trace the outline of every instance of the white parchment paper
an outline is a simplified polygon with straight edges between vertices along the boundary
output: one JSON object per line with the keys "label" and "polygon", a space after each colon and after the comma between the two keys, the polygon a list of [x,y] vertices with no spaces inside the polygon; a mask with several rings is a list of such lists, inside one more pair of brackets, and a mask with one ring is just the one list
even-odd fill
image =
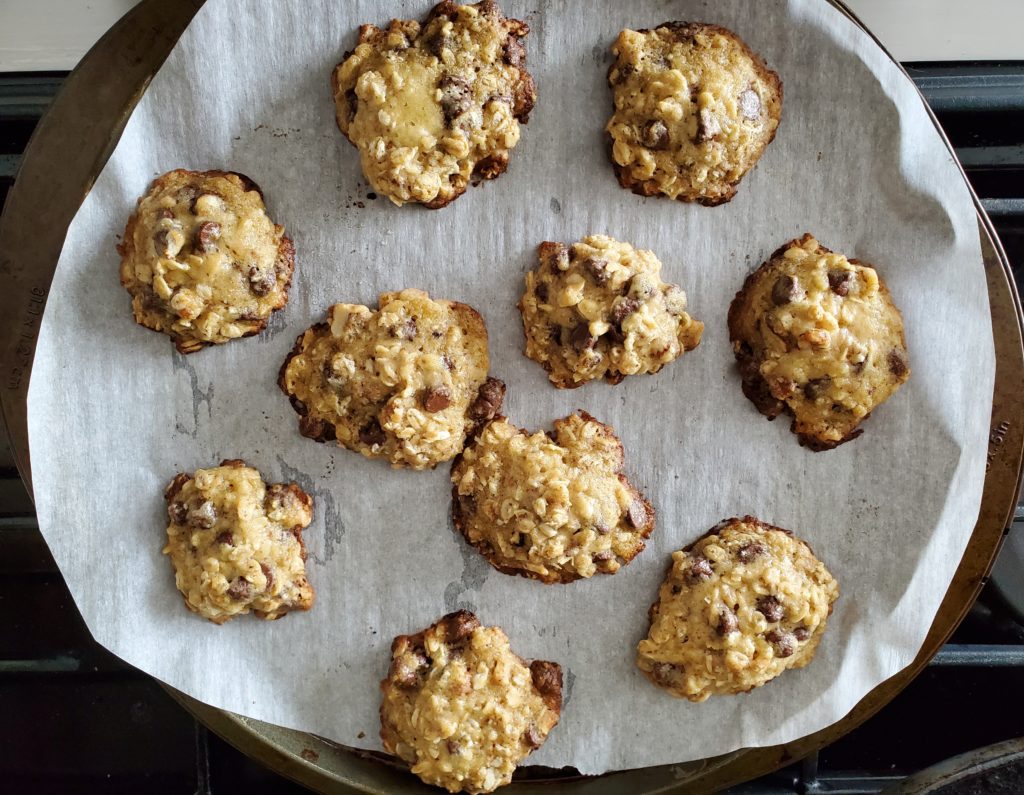
{"label": "white parchment paper", "polygon": [[[388,667],[390,640],[463,606],[507,631],[521,656],[559,661],[566,675],[562,723],[530,761],[594,772],[682,761],[792,739],[829,725],[915,656],[966,545],[979,509],[994,370],[993,345],[975,214],[966,187],[910,84],[862,32],[821,0],[603,3],[506,1],[506,12],[529,21],[528,53],[540,100],[505,175],[435,212],[368,199],[356,152],[336,130],[328,77],[364,22],[425,15],[426,1],[212,0],[205,5],[147,91],[69,232],[42,325],[28,403],[38,521],[96,640],[135,666],[209,704],[362,747],[378,748],[378,682]],[[628,473],[658,509],[658,525],[646,551],[620,573],[562,587],[497,574],[450,528],[448,471],[404,472],[298,436],[296,415],[275,384],[277,371],[297,335],[338,301],[374,303],[378,293],[407,286],[467,302],[483,312],[491,334],[492,371],[508,382],[507,415],[532,430],[581,407],[614,426],[625,444]],[[913,377],[867,424],[865,436],[832,452],[813,454],[799,447],[784,421],[766,423],[742,395],[725,325],[727,306],[747,273],[779,245],[809,230],[829,247],[878,266],[905,316]],[[673,700],[644,680],[632,662],[669,555],[723,518],[749,512],[804,536],[836,575],[843,591],[815,662],[743,697],[717,697],[698,705]],[[615,182],[602,130],[612,102],[605,80],[611,42],[622,27],[652,27],[667,19],[696,19],[732,27],[777,69],[785,84],[784,118],[776,140],[728,206],[708,208],[633,196]],[[134,325],[113,249],[137,198],[156,175],[176,167],[240,170],[263,186],[271,213],[296,241],[297,267],[289,304],[263,335],[181,357],[165,337]],[[601,232],[655,251],[707,327],[702,346],[659,374],[558,392],[525,356],[517,301],[541,240],[570,241]],[[225,457],[243,457],[271,480],[294,479],[316,497],[316,519],[306,535],[316,608],[270,624],[244,617],[219,628],[185,611],[163,555],[166,520],[162,489],[176,472],[215,464]]]}

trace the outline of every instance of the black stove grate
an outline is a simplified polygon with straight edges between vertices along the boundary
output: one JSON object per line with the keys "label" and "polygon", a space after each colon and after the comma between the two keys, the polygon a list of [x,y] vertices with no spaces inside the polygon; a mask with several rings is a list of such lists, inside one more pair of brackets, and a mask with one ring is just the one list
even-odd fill
{"label": "black stove grate", "polygon": [[[305,791],[243,756],[197,723],[152,680],[106,652],[91,639],[40,534],[5,440],[0,439],[0,745],[0,789],[40,793],[73,791],[179,793],[222,793],[241,789],[254,795]],[[844,738],[806,760],[734,790],[739,793],[873,793],[943,759],[997,741],[1024,736],[1024,690],[1020,687],[1024,658],[1024,626],[993,589],[986,587],[969,616],[924,672],[884,710]],[[1024,64],[1020,63],[910,64],[907,68],[939,117],[1001,237],[1019,286],[1024,287]],[[0,204],[6,198],[29,136],[62,82],[63,74],[0,75]],[[1024,532],[1024,510],[1019,508],[1012,532]]]}

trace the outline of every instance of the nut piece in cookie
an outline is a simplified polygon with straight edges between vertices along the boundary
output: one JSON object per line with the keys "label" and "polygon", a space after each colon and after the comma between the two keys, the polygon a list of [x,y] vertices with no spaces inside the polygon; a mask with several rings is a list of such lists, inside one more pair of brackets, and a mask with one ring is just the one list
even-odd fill
{"label": "nut piece in cookie", "polygon": [[874,268],[830,251],[809,234],[789,242],[747,278],[731,305],[728,316],[729,334],[739,363],[743,392],[769,420],[786,411],[793,416],[791,428],[804,446],[816,451],[831,449],[861,434],[860,424],[879,405],[886,401],[911,376],[902,319],[884,282]]}
{"label": "nut piece in cookie", "polygon": [[499,627],[483,627],[473,613],[461,611],[448,615],[418,634],[394,638],[391,662],[387,677],[381,681],[381,736],[385,749],[409,763],[412,772],[426,783],[445,788],[450,792],[487,793],[509,782],[517,765],[544,742],[559,720],[562,700],[562,674],[559,664],[538,660],[528,664],[514,653],[504,632]]}
{"label": "nut piece in cookie", "polygon": [[482,317],[468,305],[445,300],[433,300],[424,291],[411,289],[381,295],[377,312],[361,305],[337,304],[329,308],[327,322],[315,325],[300,336],[280,371],[279,384],[300,416],[300,433],[318,441],[336,440],[340,445],[371,458],[384,458],[396,467],[431,468],[458,455],[473,428],[498,414],[506,388],[500,380],[488,377],[488,337]]}
{"label": "nut piece in cookie", "polygon": [[521,39],[530,32],[527,23],[505,17],[493,0],[465,6],[446,0],[433,8],[424,22],[393,19],[386,29],[364,24],[359,30],[359,44],[332,73],[338,127],[358,149],[364,174],[374,189],[398,205],[413,201],[434,209],[447,205],[465,191],[470,182],[496,178],[507,169],[510,152],[520,140],[520,123],[526,123],[536,98],[535,84],[525,65],[526,55]]}
{"label": "nut piece in cookie", "polygon": [[315,594],[306,577],[302,531],[312,522],[313,499],[294,483],[265,485],[259,472],[239,460],[225,460],[218,467],[177,475],[165,491],[169,521],[168,540],[163,552],[171,557],[177,586],[189,609],[219,625],[249,611],[266,620],[278,619],[291,610],[310,610]]}
{"label": "nut piece in cookie", "polygon": [[453,516],[456,528],[497,570],[552,583],[565,583],[599,573],[612,575],[642,551],[656,523],[653,507],[623,474],[624,450],[613,430],[582,411],[555,422],[553,432],[529,434],[499,417],[485,426],[452,466]]}
{"label": "nut piece in cookie", "polygon": [[119,245],[121,282],[131,295],[135,322],[170,336],[180,353],[193,353],[202,347],[256,334],[262,330],[273,312],[285,306],[294,267],[294,247],[282,228],[268,217],[261,192],[249,178],[231,172],[174,170],[157,178],[139,201]]}
{"label": "nut piece in cookie", "polygon": [[801,668],[811,661],[826,627],[826,621],[839,594],[838,583],[805,543],[788,532],[748,516],[723,521],[689,548],[673,553],[671,568],[649,613],[650,625],[648,636],[638,644],[637,665],[647,678],[673,696],[700,703],[712,695],[744,693],[765,684],[789,668]]}
{"label": "nut piece in cookie", "polygon": [[597,378],[618,384],[626,375],[653,373],[699,345],[704,324],[688,315],[686,294],[677,286],[660,281],[661,263],[652,251],[640,250],[606,236],[592,235],[570,246],[546,241],[539,248],[540,267],[526,274],[526,290],[519,303],[526,339],[525,355],[545,367],[553,384],[560,388],[575,388]]}
{"label": "nut piece in cookie", "polygon": [[612,142],[611,156],[620,185],[644,196],[662,195],[675,199],[712,206],[731,201],[742,178],[755,165],[775,135],[782,113],[782,85],[778,75],[733,32],[714,25],[670,21],[653,30],[622,30],[612,48],[615,59],[608,76],[614,97],[614,113],[606,127]]}

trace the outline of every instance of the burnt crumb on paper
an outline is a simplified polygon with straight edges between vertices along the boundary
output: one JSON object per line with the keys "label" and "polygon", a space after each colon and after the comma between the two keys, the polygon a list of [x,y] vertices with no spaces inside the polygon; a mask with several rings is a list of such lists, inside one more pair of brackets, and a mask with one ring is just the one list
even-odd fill
{"label": "burnt crumb on paper", "polygon": [[318,515],[322,515],[324,522],[323,545],[323,555],[317,554],[314,550],[316,534],[307,535],[307,547],[310,557],[318,564],[325,564],[333,558],[337,547],[347,530],[341,520],[333,495],[329,489],[318,483],[311,477],[287,463],[279,454],[277,459],[283,480],[296,482],[303,490],[314,497],[314,522]]}
{"label": "burnt crumb on paper", "polygon": [[192,427],[190,428],[184,423],[180,417],[176,418],[175,428],[178,433],[187,434],[193,438],[197,438],[200,408],[202,404],[206,405],[208,419],[212,419],[212,402],[214,395],[214,384],[210,382],[205,391],[200,389],[198,376],[193,363],[184,355],[175,351],[171,351],[174,372],[183,370],[188,374],[190,385],[192,409]]}

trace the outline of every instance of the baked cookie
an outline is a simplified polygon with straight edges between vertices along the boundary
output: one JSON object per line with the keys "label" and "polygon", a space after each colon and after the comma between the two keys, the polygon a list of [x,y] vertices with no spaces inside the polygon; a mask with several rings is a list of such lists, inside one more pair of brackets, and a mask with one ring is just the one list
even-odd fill
{"label": "baked cookie", "polygon": [[745,693],[770,681],[787,669],[804,667],[812,660],[839,592],[836,581],[808,546],[788,531],[764,523],[751,516],[723,521],[689,548],[672,554],[672,565],[649,612],[650,626],[648,637],[638,644],[637,665],[647,678],[673,696],[700,703],[712,695]]}
{"label": "baked cookie", "polygon": [[169,556],[175,572],[176,584],[189,609],[219,625],[251,610],[260,618],[274,620],[293,610],[310,610],[315,596],[305,572],[306,554],[301,533],[313,520],[312,498],[294,483],[265,485],[259,472],[239,460],[224,460],[218,467],[177,475],[165,491],[169,519],[168,540],[163,552]]}
{"label": "baked cookie", "polygon": [[282,228],[268,217],[260,189],[249,178],[231,172],[174,170],[156,178],[130,218],[119,246],[121,282],[132,296],[133,315],[138,324],[169,335],[181,354],[193,353],[204,347],[259,333],[273,312],[285,306],[294,267],[294,247]]}
{"label": "baked cookie", "polygon": [[641,196],[661,195],[711,206],[731,201],[742,178],[757,162],[774,137],[781,118],[783,92],[780,78],[733,32],[721,27],[700,23],[668,22],[653,30],[622,30],[612,48],[616,59],[608,74],[614,97],[614,113],[606,127],[612,141],[612,159],[620,184]]}
{"label": "baked cookie", "polygon": [[785,411],[793,415],[792,429],[802,444],[816,451],[831,449],[861,434],[860,423],[903,384],[910,375],[902,318],[880,276],[870,267],[823,248],[809,233],[785,245],[747,279],[731,305],[728,316],[729,333],[740,368],[743,392],[769,420]]}
{"label": "baked cookie", "polygon": [[435,210],[448,204],[464,192],[471,181],[496,178],[506,170],[510,152],[520,140],[520,122],[526,123],[536,97],[534,81],[525,66],[526,55],[521,39],[530,32],[527,23],[506,18],[493,0],[465,6],[446,0],[435,6],[422,24],[411,20],[392,20],[386,29],[364,24],[359,30],[359,44],[331,74],[338,124],[342,133],[359,149],[363,172],[373,188],[397,205],[415,201]]}
{"label": "baked cookie", "polygon": [[529,434],[500,417],[485,425],[453,465],[453,517],[456,528],[497,570],[550,583],[565,583],[599,574],[614,574],[644,549],[645,541],[655,527],[655,514],[651,505],[623,474],[624,451],[612,428],[581,411],[554,422],[553,432]]}
{"label": "baked cookie", "polygon": [[540,267],[526,274],[526,290],[519,303],[526,339],[525,355],[544,366],[552,383],[561,388],[576,388],[591,380],[603,378],[615,385],[628,375],[658,372],[663,366],[699,345],[704,325],[686,313],[687,297],[678,286],[660,281],[661,263],[651,251],[640,250],[606,236],[592,235],[568,247],[560,243],[544,242],[539,248]]}
{"label": "baked cookie", "polygon": [[449,792],[488,793],[509,782],[517,765],[544,742],[559,720],[562,700],[562,674],[559,664],[538,660],[528,664],[512,652],[507,636],[499,627],[484,627],[471,612],[461,611],[448,615],[416,635],[395,637],[392,646],[392,658],[387,677],[381,683],[381,737],[385,748],[410,764],[412,771],[426,783],[446,788]]}
{"label": "baked cookie", "polygon": [[369,457],[387,459],[393,466],[426,469],[453,458],[462,449],[468,432],[499,412],[506,388],[500,380],[488,377],[487,333],[482,317],[466,304],[432,299],[424,291],[409,289],[380,295],[378,312],[361,305],[337,304],[328,309],[328,322],[316,324],[300,336],[279,373],[279,384],[300,416],[299,433],[317,441],[337,440],[340,445]]}

